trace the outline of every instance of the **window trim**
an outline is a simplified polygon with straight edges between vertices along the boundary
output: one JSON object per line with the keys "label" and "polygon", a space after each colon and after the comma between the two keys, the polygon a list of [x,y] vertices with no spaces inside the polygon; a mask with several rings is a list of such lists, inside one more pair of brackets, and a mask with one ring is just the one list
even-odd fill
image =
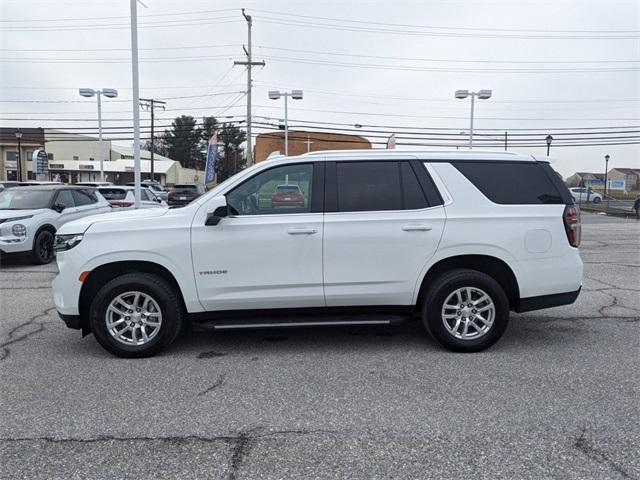
{"label": "window trim", "polygon": [[268,171],[279,168],[303,165],[311,165],[313,178],[311,184],[312,187],[309,212],[274,213],[270,213],[246,215],[229,215],[229,218],[250,218],[270,216],[297,215],[307,215],[315,213],[323,213],[322,207],[324,203],[324,190],[323,185],[325,177],[325,162],[310,161],[310,162],[295,162],[277,165],[261,170],[250,176],[231,188],[223,194],[225,198],[234,191],[252,179]]}

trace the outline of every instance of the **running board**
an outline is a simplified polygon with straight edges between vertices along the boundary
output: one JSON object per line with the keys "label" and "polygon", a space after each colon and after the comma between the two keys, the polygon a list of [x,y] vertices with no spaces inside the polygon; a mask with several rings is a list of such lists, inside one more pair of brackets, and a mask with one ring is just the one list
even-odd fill
{"label": "running board", "polygon": [[337,326],[378,325],[390,325],[402,322],[410,318],[410,315],[390,314],[370,314],[368,315],[317,315],[309,316],[301,315],[296,318],[267,316],[261,317],[227,318],[222,318],[208,319],[195,322],[195,324],[204,328],[219,330],[263,328],[306,327]]}
{"label": "running board", "polygon": [[389,325],[393,322],[390,320],[354,320],[350,321],[328,321],[302,322],[290,322],[268,323],[255,323],[233,324],[214,325],[214,329],[230,329],[253,328],[268,328],[291,327],[329,326],[350,325]]}

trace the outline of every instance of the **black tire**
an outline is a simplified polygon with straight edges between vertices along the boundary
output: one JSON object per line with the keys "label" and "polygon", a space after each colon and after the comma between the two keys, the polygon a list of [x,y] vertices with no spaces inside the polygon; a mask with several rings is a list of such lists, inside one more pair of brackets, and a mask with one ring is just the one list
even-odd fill
{"label": "black tire", "polygon": [[[498,282],[488,275],[474,270],[456,269],[445,273],[438,277],[428,288],[422,308],[422,318],[425,327],[434,339],[447,349],[459,352],[474,352],[481,351],[489,347],[499,340],[506,330],[509,319],[509,304],[506,294]],[[458,289],[468,287],[480,289],[489,296],[495,308],[495,313],[492,325],[481,337],[473,339],[464,339],[456,338],[445,326],[442,314],[442,310],[444,303],[450,295]]]}
{"label": "black tire", "polygon": [[593,202],[593,203],[597,203],[596,204],[601,202],[601,198],[599,197],[594,197]]}
{"label": "black tire", "polygon": [[[125,358],[137,358],[153,356],[167,348],[176,338],[181,331],[185,316],[183,311],[181,298],[175,288],[164,279],[156,275],[145,273],[130,273],[115,278],[101,287],[91,304],[90,311],[90,322],[92,330],[98,342],[108,351],[117,356]],[[149,341],[141,345],[127,345],[114,338],[109,332],[106,322],[106,316],[108,305],[118,296],[129,291],[137,291],[152,297],[159,307],[162,317],[162,322],[156,335]]]}
{"label": "black tire", "polygon": [[48,230],[43,230],[38,233],[34,241],[31,257],[34,264],[42,265],[50,263],[54,257],[54,234]]}

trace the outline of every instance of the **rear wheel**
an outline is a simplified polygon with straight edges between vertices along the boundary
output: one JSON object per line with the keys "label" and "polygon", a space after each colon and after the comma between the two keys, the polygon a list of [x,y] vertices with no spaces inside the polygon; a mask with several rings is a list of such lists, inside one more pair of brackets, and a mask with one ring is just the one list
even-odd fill
{"label": "rear wheel", "polygon": [[601,202],[601,198],[599,197],[594,197],[593,199],[593,203],[599,203]]}
{"label": "rear wheel", "polygon": [[42,230],[37,235],[34,242],[32,253],[32,261],[36,264],[48,264],[54,259],[54,234],[48,230]]}
{"label": "rear wheel", "polygon": [[131,273],[115,278],[104,285],[98,292],[91,305],[90,320],[93,333],[100,344],[108,351],[118,356],[129,358],[153,356],[169,346],[175,339],[181,330],[184,315],[178,295],[173,286],[159,276],[145,273]]}
{"label": "rear wheel", "polygon": [[507,297],[499,283],[489,276],[478,271],[461,269],[448,272],[437,278],[429,288],[423,306],[423,323],[431,335],[446,348],[453,351],[472,352],[484,350],[494,344],[505,332],[509,318],[509,305]]}

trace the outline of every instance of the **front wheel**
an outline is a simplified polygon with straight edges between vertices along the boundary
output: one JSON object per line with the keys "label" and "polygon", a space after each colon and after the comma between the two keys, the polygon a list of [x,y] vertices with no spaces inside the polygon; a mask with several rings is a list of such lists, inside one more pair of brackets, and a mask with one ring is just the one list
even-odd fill
{"label": "front wheel", "polygon": [[505,332],[509,318],[509,303],[503,288],[491,277],[478,271],[461,269],[448,272],[437,278],[429,288],[423,307],[423,323],[431,335],[442,345],[449,350],[463,352],[474,352],[483,350],[494,344]]}
{"label": "front wheel", "polygon": [[597,203],[596,204],[601,202],[601,198],[599,197],[594,197],[593,199],[593,203]]}
{"label": "front wheel", "polygon": [[184,315],[181,301],[174,287],[161,277],[145,273],[129,273],[116,278],[106,283],[98,292],[91,305],[90,320],[92,330],[98,342],[108,351],[117,356],[128,358],[147,357],[155,355],[169,346],[175,339],[181,330]]}
{"label": "front wheel", "polygon": [[34,241],[32,253],[31,255],[33,263],[40,265],[50,263],[54,257],[54,237],[53,233],[47,230],[41,230],[36,236]]}

